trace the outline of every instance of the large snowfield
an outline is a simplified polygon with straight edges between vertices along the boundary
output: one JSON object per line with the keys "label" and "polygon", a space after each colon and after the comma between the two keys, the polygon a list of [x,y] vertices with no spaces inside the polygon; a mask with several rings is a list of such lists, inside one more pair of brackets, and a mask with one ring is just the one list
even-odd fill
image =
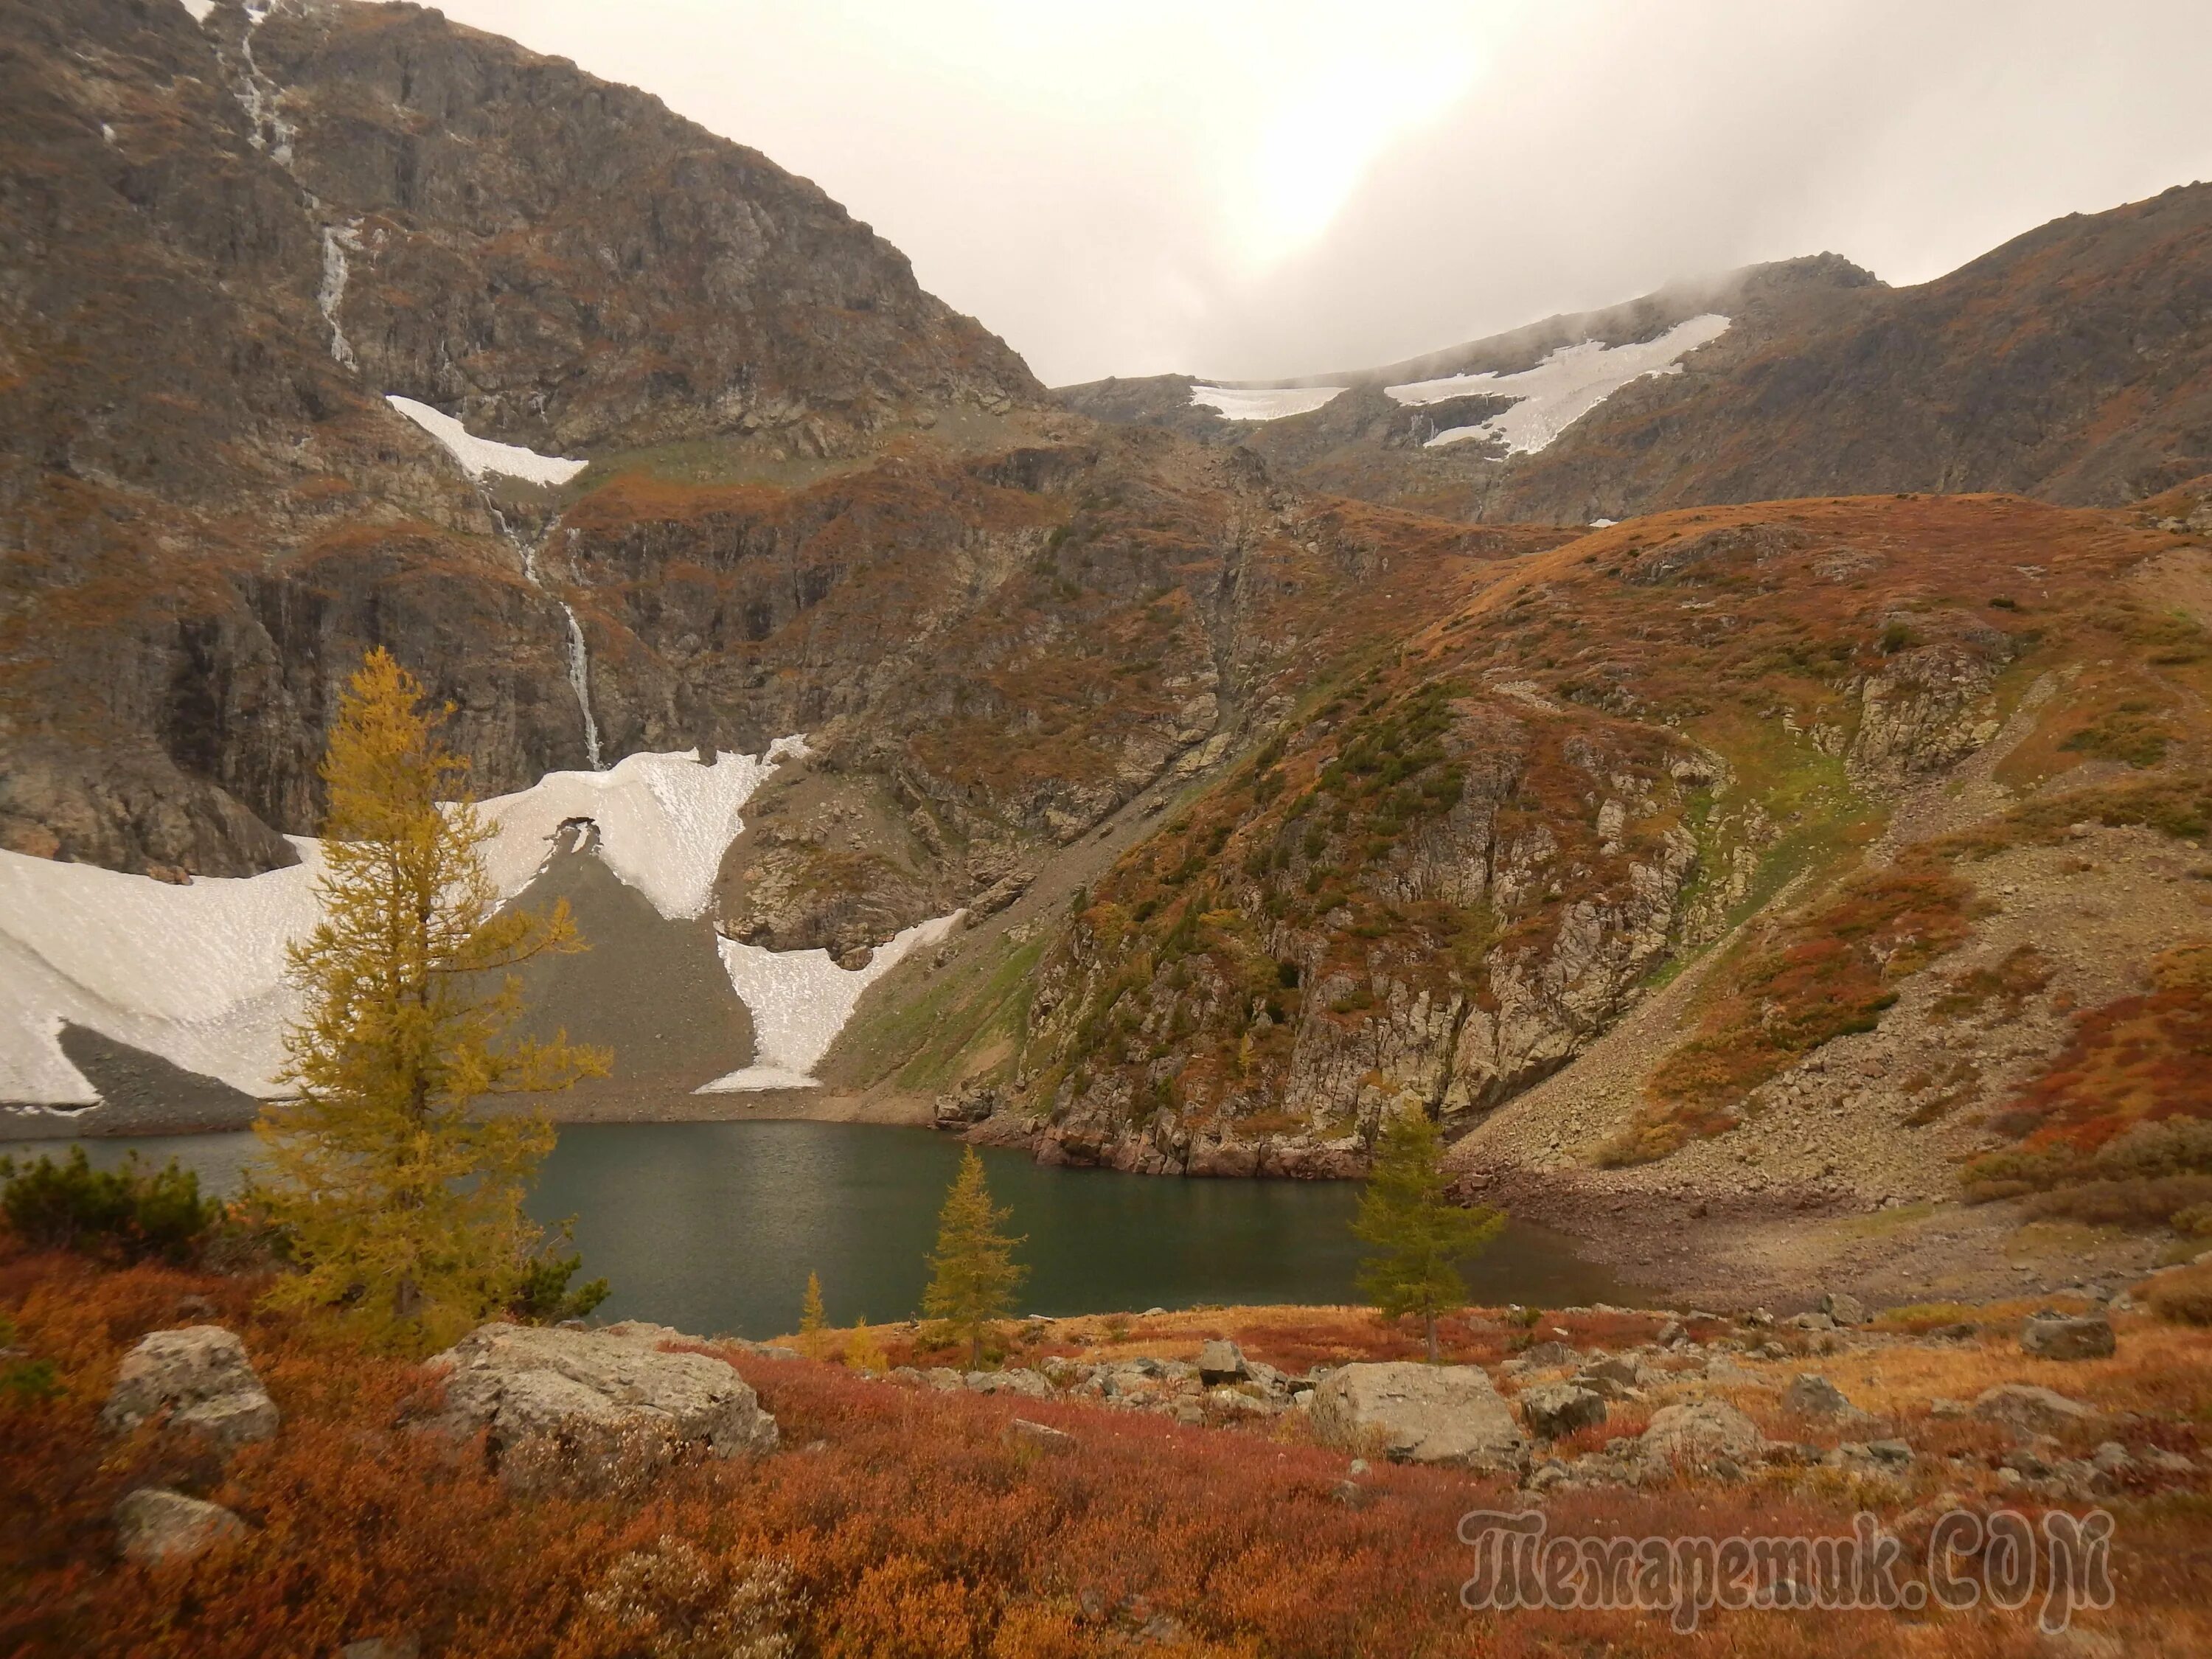
{"label": "large snowfield", "polygon": [[1197,383],[1191,389],[1190,402],[1193,407],[1209,409],[1229,420],[1265,422],[1310,412],[1326,404],[1346,388],[1333,386],[1261,388],[1242,388]]}
{"label": "large snowfield", "polygon": [[1654,340],[1613,347],[1594,340],[1559,348],[1533,368],[1502,377],[1493,372],[1459,375],[1386,387],[1389,395],[1402,404],[1425,405],[1468,395],[1503,395],[1520,399],[1510,409],[1480,422],[1440,431],[1426,441],[1430,448],[1478,437],[1503,439],[1510,453],[1534,453],[1550,445],[1565,428],[1631,382],[1644,376],[1680,374],[1682,356],[1720,337],[1730,325],[1729,318],[1710,313],[1683,321]]}
{"label": "large snowfield", "polygon": [[586,469],[589,461],[544,456],[525,447],[479,438],[470,434],[460,422],[416,400],[392,394],[386,402],[437,440],[449,452],[473,480],[493,473],[551,487],[564,484]]}
{"label": "large snowfield", "polygon": [[[321,844],[295,837],[301,865],[243,879],[198,878],[185,885],[0,851],[0,1101],[71,1107],[100,1098],[58,1042],[64,1024],[82,1025],[263,1098],[278,1097],[283,1031],[300,1006],[284,976],[286,946],[316,924]],[[694,752],[631,755],[607,772],[553,772],[528,789],[478,804],[497,834],[483,849],[489,875],[502,899],[518,895],[543,867],[562,823],[588,818],[598,826],[597,855],[671,920],[703,915],[723,854],[743,828],[741,807],[782,760],[807,754],[803,738],[785,738],[758,757],[724,754],[703,764]],[[951,918],[912,927],[878,949],[867,968],[848,972],[819,951],[780,954],[724,941],[722,957],[756,1025],[757,1065],[710,1088],[803,1085],[867,987],[914,948],[945,937]],[[754,1072],[775,1081],[741,1081]]]}

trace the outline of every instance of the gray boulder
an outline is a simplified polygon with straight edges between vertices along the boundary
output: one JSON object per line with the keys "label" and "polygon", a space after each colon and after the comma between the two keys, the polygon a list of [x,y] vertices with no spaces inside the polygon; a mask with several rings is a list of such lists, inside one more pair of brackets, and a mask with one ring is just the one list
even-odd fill
{"label": "gray boulder", "polygon": [[1197,1362],[1197,1368],[1200,1382],[1208,1388],[1247,1379],[1250,1373],[1247,1362],[1237,1343],[1215,1338],[1203,1344]]}
{"label": "gray boulder", "polygon": [[1845,1293],[1832,1291],[1823,1295],[1819,1304],[1819,1310],[1829,1316],[1838,1326],[1855,1326],[1866,1322],[1866,1311],[1863,1304],[1856,1297]]}
{"label": "gray boulder", "polygon": [[1325,1441],[1354,1450],[1378,1449],[1394,1460],[1456,1465],[1480,1469],[1518,1468],[1525,1460],[1528,1443],[1487,1376],[1476,1366],[1434,1366],[1411,1362],[1347,1364],[1316,1388],[1311,1413],[1316,1433]]}
{"label": "gray boulder", "polygon": [[411,1631],[393,1637],[366,1638],[350,1643],[340,1650],[339,1659],[420,1659],[421,1644],[419,1637]]}
{"label": "gray boulder", "polygon": [[668,1328],[628,1322],[599,1330],[539,1328],[502,1323],[486,1324],[429,1363],[447,1370],[446,1404],[433,1425],[459,1437],[486,1431],[495,1454],[526,1440],[645,1431],[674,1441],[702,1444],[716,1455],[770,1452],[779,1442],[775,1420],[760,1407],[755,1391],[730,1364],[705,1354],[662,1352],[663,1342],[694,1340]]}
{"label": "gray boulder", "polygon": [[1522,1391],[1519,1397],[1524,1420],[1530,1432],[1543,1440],[1558,1439],[1604,1422],[1608,1413],[1605,1398],[1598,1392],[1571,1383],[1554,1382],[1537,1384]]}
{"label": "gray boulder", "polygon": [[2023,1352],[2037,1358],[2057,1360],[2076,1360],[2109,1357],[2116,1351],[2116,1338],[2108,1319],[2102,1315],[2073,1316],[2044,1312],[2031,1316],[2023,1322],[2019,1342]]}
{"label": "gray boulder", "polygon": [[149,1333],[124,1357],[100,1421],[110,1432],[127,1432],[167,1408],[170,1426],[202,1432],[226,1449],[274,1436],[279,1423],[279,1412],[248,1360],[241,1339],[224,1327],[204,1325]]}
{"label": "gray boulder", "polygon": [[1029,1398],[1048,1398],[1053,1391],[1049,1381],[1039,1371],[1024,1368],[1015,1368],[999,1371],[976,1371],[967,1373],[963,1380],[965,1388],[972,1392],[988,1395],[1009,1394]]}
{"label": "gray boulder", "polygon": [[1971,1410],[1973,1417],[2032,1434],[2045,1434],[2101,1420],[2099,1413],[2090,1407],[2045,1388],[2015,1383],[1994,1386],[1977,1397]]}
{"label": "gray boulder", "polygon": [[1737,1408],[1718,1401],[1707,1400],[1665,1407],[1654,1414],[1639,1443],[1640,1453],[1647,1462],[1699,1466],[1723,1460],[1740,1464],[1755,1461],[1764,1454],[1766,1439],[1755,1423]]}
{"label": "gray boulder", "polygon": [[249,1528],[236,1514],[221,1506],[162,1488],[137,1488],[119,1501],[114,1513],[121,1553],[131,1561],[149,1564],[195,1556],[218,1544],[245,1537]]}
{"label": "gray boulder", "polygon": [[1815,1373],[1798,1373],[1783,1396],[1784,1408],[1810,1417],[1854,1418],[1866,1415],[1853,1406],[1832,1382],[1825,1376]]}

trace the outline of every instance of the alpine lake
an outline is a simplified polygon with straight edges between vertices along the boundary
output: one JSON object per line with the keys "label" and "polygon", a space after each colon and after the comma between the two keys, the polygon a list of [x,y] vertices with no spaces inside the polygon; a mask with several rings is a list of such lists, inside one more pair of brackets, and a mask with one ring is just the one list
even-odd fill
{"label": "alpine lake", "polygon": [[[529,1206],[541,1223],[570,1223],[586,1278],[608,1278],[613,1292],[596,1317],[645,1319],[699,1334],[764,1338],[796,1328],[807,1274],[819,1273],[831,1322],[905,1319],[919,1310],[939,1211],[963,1149],[957,1140],[927,1129],[799,1121],[564,1125]],[[1018,1300],[1021,1311],[1060,1316],[1237,1304],[1351,1303],[1363,1246],[1350,1231],[1360,1194],[1357,1183],[1161,1178],[1036,1165],[1018,1151],[984,1150],[990,1188],[1030,1274]],[[1579,1259],[1562,1236],[1515,1222],[1464,1271],[1474,1304],[1552,1307],[1635,1299],[1602,1269]],[[82,1144],[96,1167],[112,1167],[134,1152],[156,1167],[174,1158],[216,1194],[235,1194],[258,1146],[251,1133],[14,1142],[0,1148],[21,1164]]]}

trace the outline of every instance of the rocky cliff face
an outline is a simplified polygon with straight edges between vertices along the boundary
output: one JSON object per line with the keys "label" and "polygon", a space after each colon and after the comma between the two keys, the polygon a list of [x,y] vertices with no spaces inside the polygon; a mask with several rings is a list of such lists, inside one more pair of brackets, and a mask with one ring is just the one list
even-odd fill
{"label": "rocky cliff face", "polygon": [[1577,714],[1536,696],[1434,678],[1400,693],[1376,675],[1354,688],[1111,873],[1041,975],[1024,1085],[1049,1119],[1047,1156],[1157,1172],[1350,1174],[1385,1114],[1419,1109],[1455,1127],[1565,1062],[1616,1017],[1637,983],[1668,951],[1675,902],[1695,862],[1696,842],[1678,826],[1687,781],[1705,775],[1697,756],[1632,724]]}
{"label": "rocky cliff face", "polygon": [[[1680,513],[1632,522],[1481,570],[1393,652],[1273,725],[1267,742],[1073,899],[1032,973],[1018,1042],[992,1048],[943,1109],[947,1125],[1062,1161],[1164,1174],[1328,1176],[1356,1173],[1383,1117],[1419,1109],[1522,1169],[1641,1164],[1737,1133],[1769,1146],[1761,1114],[1830,1095],[1768,1079],[1832,1072],[1826,1045],[1876,1031],[1891,1092],[1852,1091],[1834,1111],[1895,1105],[1858,1156],[1882,1190],[1942,1191],[1990,1118],[1962,1103],[2000,1100],[2058,1022],[2022,1012],[2045,983],[2018,952],[2044,949],[1993,915],[1979,861],[2107,825],[2160,826],[2183,858],[2205,833],[2197,693],[2209,601],[2181,491],[2134,514],[2067,512],[2014,498],[1876,497]],[[2202,931],[2201,906],[2134,891],[2159,947]],[[1594,1136],[1571,1080],[1587,1068],[1611,1128]],[[1684,966],[1711,964],[1702,1001],[1659,993]],[[2080,859],[2081,881],[2126,890],[2143,878]],[[2000,999],[1986,1034],[1954,1023]],[[2104,897],[2081,946],[2114,930]],[[1742,940],[1712,959],[1706,949],[1747,923]],[[1554,1103],[1533,1118],[1511,1104],[1525,1095]],[[1728,1153],[1698,1153],[1704,1181]]]}
{"label": "rocky cliff face", "polygon": [[[725,471],[825,465],[910,432],[1018,416],[1037,388],[1011,351],[916,287],[905,259],[805,182],[671,115],[655,101],[410,6],[222,1],[201,24],[174,3],[68,0],[0,5],[0,150],[11,185],[0,198],[0,842],[16,849],[168,872],[244,873],[289,858],[276,832],[312,829],[319,807],[313,768],[331,686],[371,643],[390,644],[457,710],[457,729],[489,793],[587,760],[589,701],[571,691],[572,630],[534,556],[561,503],[540,489],[485,490],[383,400],[396,392],[444,407],[480,435],[570,454],[707,443]],[[605,675],[617,745],[647,726],[699,727],[709,714],[628,691],[617,669]]]}

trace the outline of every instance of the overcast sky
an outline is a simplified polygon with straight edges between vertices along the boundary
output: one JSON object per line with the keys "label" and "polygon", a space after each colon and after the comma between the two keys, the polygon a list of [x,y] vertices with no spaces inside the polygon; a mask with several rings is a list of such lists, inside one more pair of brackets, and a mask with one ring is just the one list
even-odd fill
{"label": "overcast sky", "polygon": [[922,283],[1004,336],[1048,383],[1174,370],[1253,379],[1381,363],[1565,311],[1616,302],[1678,276],[1829,249],[1899,284],[1929,280],[2042,221],[2212,177],[2212,0],[437,0],[448,15],[655,92],[677,110],[812,179],[911,256]]}

